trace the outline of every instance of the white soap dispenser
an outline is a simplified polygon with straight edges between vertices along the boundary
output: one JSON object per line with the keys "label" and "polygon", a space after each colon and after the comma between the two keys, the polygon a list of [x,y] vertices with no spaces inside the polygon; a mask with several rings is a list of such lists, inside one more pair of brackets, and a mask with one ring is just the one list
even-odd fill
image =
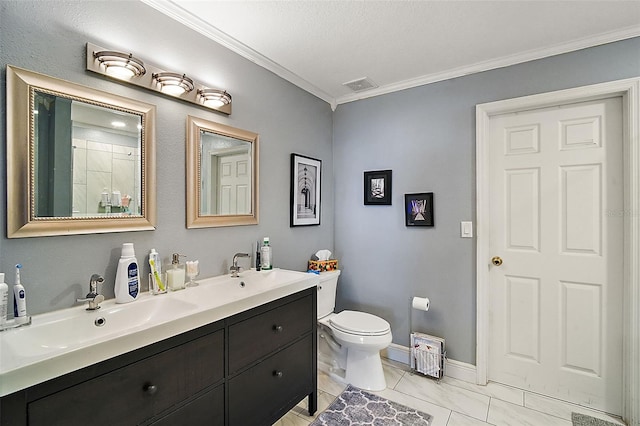
{"label": "white soap dispenser", "polygon": [[185,257],[177,253],[173,253],[171,265],[166,269],[168,286],[170,290],[175,291],[180,290],[185,288],[185,265],[180,263],[179,257]]}
{"label": "white soap dispenser", "polygon": [[135,254],[133,243],[123,243],[121,257],[118,264],[115,283],[115,293],[116,303],[128,303],[136,300],[139,294],[140,283],[139,278],[139,269],[137,260]]}

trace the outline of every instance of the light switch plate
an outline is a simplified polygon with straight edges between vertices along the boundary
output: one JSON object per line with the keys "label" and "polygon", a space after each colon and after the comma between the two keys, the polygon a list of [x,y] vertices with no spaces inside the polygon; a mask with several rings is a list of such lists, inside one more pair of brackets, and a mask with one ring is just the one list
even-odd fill
{"label": "light switch plate", "polygon": [[471,221],[462,221],[461,224],[461,238],[472,238],[473,236],[473,225]]}

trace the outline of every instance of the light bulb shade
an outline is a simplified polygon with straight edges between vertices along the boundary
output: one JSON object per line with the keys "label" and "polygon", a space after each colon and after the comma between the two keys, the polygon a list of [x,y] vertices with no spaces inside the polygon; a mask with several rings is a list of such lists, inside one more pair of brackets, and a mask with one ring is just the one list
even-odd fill
{"label": "light bulb shade", "polygon": [[217,108],[226,105],[230,104],[232,99],[230,94],[223,90],[217,89],[212,89],[207,88],[198,90],[199,99],[205,106],[213,108]]}
{"label": "light bulb shade", "polygon": [[121,52],[104,50],[102,51],[93,52],[94,58],[105,68],[105,72],[109,75],[118,78],[125,79],[142,76],[147,72],[143,62],[135,57],[131,54],[126,54]]}
{"label": "light bulb shade", "polygon": [[167,72],[153,73],[153,78],[160,86],[160,90],[164,93],[175,96],[179,96],[185,93],[191,92],[194,88],[193,80],[184,74],[181,75],[177,73]]}
{"label": "light bulb shade", "polygon": [[216,89],[188,77],[184,73],[170,72],[149,62],[140,60],[131,54],[127,54],[86,42],[86,70],[105,76],[117,81],[135,86],[158,93],[159,92],[176,99],[196,105],[201,108],[227,115],[232,113],[232,97],[226,90]]}

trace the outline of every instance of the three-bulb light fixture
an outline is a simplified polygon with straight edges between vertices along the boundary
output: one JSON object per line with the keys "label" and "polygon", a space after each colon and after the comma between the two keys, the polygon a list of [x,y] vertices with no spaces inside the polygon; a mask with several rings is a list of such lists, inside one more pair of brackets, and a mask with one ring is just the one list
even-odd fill
{"label": "three-bulb light fixture", "polygon": [[160,92],[228,115],[231,114],[231,106],[232,98],[230,94],[224,90],[207,87],[195,81],[185,74],[165,71],[145,62],[131,54],[105,49],[87,42],[87,70],[112,77],[131,84],[151,90]]}

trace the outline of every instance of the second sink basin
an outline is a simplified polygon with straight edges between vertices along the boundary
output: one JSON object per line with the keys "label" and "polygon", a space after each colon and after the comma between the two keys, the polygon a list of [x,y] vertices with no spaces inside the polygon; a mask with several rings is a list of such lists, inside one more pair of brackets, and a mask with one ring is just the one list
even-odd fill
{"label": "second sink basin", "polygon": [[159,324],[170,321],[175,317],[180,317],[196,309],[197,305],[184,301],[171,298],[156,298],[149,296],[133,303],[120,305],[110,301],[103,303],[101,309],[94,311],[87,311],[80,306],[51,313],[34,316],[31,325],[0,333],[0,352],[3,358],[0,372],[10,370],[13,364],[10,360],[29,358],[39,359],[53,352],[74,350],[103,340],[107,337],[123,333],[150,323]]}

